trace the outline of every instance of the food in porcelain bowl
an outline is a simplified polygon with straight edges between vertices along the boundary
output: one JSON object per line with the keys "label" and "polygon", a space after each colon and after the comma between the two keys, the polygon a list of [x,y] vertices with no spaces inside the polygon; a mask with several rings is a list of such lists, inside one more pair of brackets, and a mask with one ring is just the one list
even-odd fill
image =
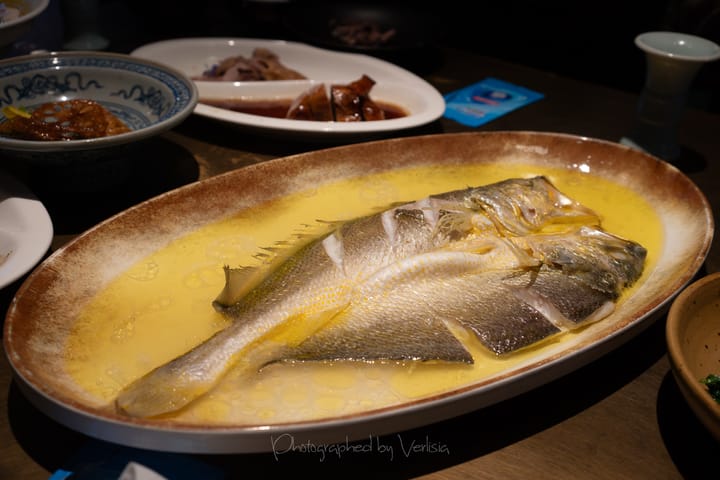
{"label": "food in porcelain bowl", "polygon": [[675,379],[684,397],[697,417],[716,438],[720,441],[720,271],[701,278],[682,291],[673,302],[668,314],[666,333],[668,353]]}
{"label": "food in porcelain bowl", "polygon": [[180,72],[159,63],[116,53],[79,51],[75,52],[56,52],[15,57],[0,61],[0,149],[8,153],[29,157],[45,162],[59,158],[78,157],[79,152],[102,153],[113,148],[134,143],[159,134],[177,125],[191,114],[198,100],[197,90],[192,80]]}

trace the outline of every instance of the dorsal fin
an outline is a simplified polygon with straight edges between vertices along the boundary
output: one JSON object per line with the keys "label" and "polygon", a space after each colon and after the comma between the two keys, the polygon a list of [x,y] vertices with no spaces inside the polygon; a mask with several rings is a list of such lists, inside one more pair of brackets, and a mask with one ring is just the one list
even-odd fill
{"label": "dorsal fin", "polygon": [[300,248],[328,231],[332,231],[344,222],[323,221],[319,220],[313,225],[304,223],[299,230],[293,232],[291,240],[281,240],[268,247],[262,247],[252,256],[261,263],[255,266],[242,266],[236,267],[224,266],[225,284],[222,290],[213,302],[213,306],[219,311],[239,301],[250,291],[254,288],[272,271]]}
{"label": "dorsal fin", "polygon": [[217,309],[220,310],[233,304],[243,297],[265,277],[267,269],[259,267],[245,267],[231,268],[225,264],[224,268],[225,278],[225,285],[223,289],[213,302],[213,306]]}

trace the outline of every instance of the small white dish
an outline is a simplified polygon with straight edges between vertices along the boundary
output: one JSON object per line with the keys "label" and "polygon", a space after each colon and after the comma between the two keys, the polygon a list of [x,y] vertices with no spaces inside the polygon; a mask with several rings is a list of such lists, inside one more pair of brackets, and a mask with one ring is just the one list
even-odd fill
{"label": "small white dish", "polygon": [[23,184],[7,173],[0,171],[0,289],[17,280],[40,262],[49,249],[53,235],[53,227],[51,219],[47,211],[43,205]]}
{"label": "small white dish", "polygon": [[[391,63],[367,55],[331,51],[299,43],[278,40],[215,38],[188,38],[156,42],[137,48],[130,55],[168,64],[192,78],[198,76],[222,59],[236,55],[251,56],[254,48],[266,48],[277,54],[283,64],[303,74],[309,80],[231,82],[196,81],[201,99],[193,112],[199,115],[234,124],[251,129],[309,139],[367,136],[417,127],[431,122],[441,117],[445,108],[444,98],[435,88],[416,75]],[[409,113],[406,117],[370,122],[327,122],[281,119],[248,114],[203,104],[202,99],[241,99],[245,101],[291,98],[295,97],[314,83],[341,84],[357,80],[364,73],[377,82],[370,93],[371,98],[403,107]]]}

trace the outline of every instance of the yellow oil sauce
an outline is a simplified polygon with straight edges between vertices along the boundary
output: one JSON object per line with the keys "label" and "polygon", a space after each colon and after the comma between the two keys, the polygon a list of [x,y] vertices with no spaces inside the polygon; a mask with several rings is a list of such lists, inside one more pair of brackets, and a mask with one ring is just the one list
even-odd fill
{"label": "yellow oil sauce", "polygon": [[[611,182],[575,171],[525,166],[475,165],[413,168],[332,183],[278,200],[190,233],[139,262],[103,289],[83,310],[66,345],[66,367],[79,386],[100,404],[111,405],[119,391],[128,383],[186,351],[229,324],[227,320],[212,308],[211,303],[224,286],[223,266],[258,265],[257,252],[280,241],[292,241],[299,233],[316,235],[328,230],[325,221],[345,220],[374,212],[395,202],[412,200],[431,194],[513,178],[544,174],[563,192],[601,214],[604,229],[640,243],[649,250],[644,279],[657,261],[663,242],[661,222],[651,206],[637,194]],[[543,344],[502,359],[494,358],[468,336],[465,340],[476,360],[474,365],[359,363],[294,364],[270,366],[258,372],[235,367],[216,388],[175,416],[181,421],[208,424],[245,424],[254,425],[324,418],[380,408],[432,395],[477,382],[542,354],[544,349],[575,334],[562,334]]]}

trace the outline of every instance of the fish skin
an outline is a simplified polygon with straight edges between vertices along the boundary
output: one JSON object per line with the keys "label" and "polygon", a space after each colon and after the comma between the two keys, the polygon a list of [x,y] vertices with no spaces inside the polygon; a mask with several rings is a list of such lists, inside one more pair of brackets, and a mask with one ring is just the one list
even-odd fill
{"label": "fish skin", "polygon": [[[361,360],[371,362],[382,360],[403,360],[397,354],[406,350],[393,346],[423,339],[423,347],[415,350],[424,354],[406,359],[472,363],[456,352],[445,349],[446,342],[435,343],[442,337],[441,326],[456,325],[471,331],[486,348],[497,355],[506,355],[556,335],[602,319],[609,315],[623,289],[635,282],[642,272],[647,251],[639,245],[593,227],[584,226],[560,233],[511,238],[507,242],[520,244],[513,248],[500,242],[491,253],[497,257],[497,250],[508,249],[498,262],[496,258],[483,260],[483,254],[461,254],[468,257],[454,261],[463,267],[447,268],[453,263],[435,253],[430,254],[438,265],[424,275],[417,275],[414,282],[385,280],[371,294],[365,293],[369,288],[367,283],[362,291],[367,301],[353,301],[350,308],[339,315],[340,319],[309,338],[296,347],[287,349],[275,362]],[[531,250],[537,259],[537,263],[512,256],[520,247]],[[433,321],[436,335],[420,335],[415,329],[424,326]],[[419,261],[415,257],[405,263]],[[404,266],[405,273],[413,270]]]}
{"label": "fish skin", "polygon": [[[358,291],[382,269],[414,256],[457,252],[490,254],[493,261],[527,262],[528,258],[509,248],[497,248],[498,237],[525,236],[553,224],[582,224],[599,225],[601,219],[595,213],[561,193],[544,176],[525,179],[511,179],[489,185],[444,193],[345,223],[326,236],[307,244],[294,254],[271,265],[265,278],[256,275],[251,289],[240,287],[237,292],[226,290],[214,301],[215,307],[234,321],[230,325],[188,352],[153,370],[125,387],[116,398],[116,410],[129,416],[152,417],[177,411],[212,389],[227,371],[242,359],[243,353],[260,344],[285,324],[302,322],[308,324],[309,335],[320,330],[357,300]],[[439,339],[440,354],[457,355],[458,349],[448,336]],[[247,270],[225,269],[228,280],[236,273],[247,277]],[[417,330],[418,334],[432,332],[437,320],[426,320],[430,328]],[[440,262],[431,271],[435,274],[443,270]],[[435,287],[431,278],[425,282],[431,288]],[[421,268],[415,276],[423,279]],[[413,358],[412,354],[402,353],[403,357]],[[405,285],[417,280],[409,277]],[[427,351],[420,358],[428,359]]]}
{"label": "fish skin", "polygon": [[[531,345],[557,333],[569,331],[607,317],[614,309],[615,303],[624,289],[635,283],[642,273],[647,253],[644,247],[634,242],[610,234],[598,228],[583,226],[572,232],[552,235],[536,235],[523,238],[522,243],[530,244],[534,253],[542,259],[542,266],[536,270],[518,271],[496,281],[485,281],[484,285],[491,284],[493,289],[506,290],[506,294],[476,295],[477,290],[468,291],[469,298],[455,301],[448,309],[464,304],[465,311],[477,312],[476,316],[465,314],[455,318],[459,323],[470,329],[487,348],[500,356]],[[492,309],[500,310],[489,314]]]}
{"label": "fish skin", "polygon": [[392,361],[436,361],[473,363],[473,357],[447,326],[434,303],[436,299],[433,293],[456,277],[475,274],[487,268],[495,257],[491,254],[489,260],[478,254],[462,252],[445,251],[422,254],[396,262],[380,270],[356,289],[348,307],[327,325],[296,347],[288,347],[272,361],[336,361],[340,360],[369,361],[385,360]]}

